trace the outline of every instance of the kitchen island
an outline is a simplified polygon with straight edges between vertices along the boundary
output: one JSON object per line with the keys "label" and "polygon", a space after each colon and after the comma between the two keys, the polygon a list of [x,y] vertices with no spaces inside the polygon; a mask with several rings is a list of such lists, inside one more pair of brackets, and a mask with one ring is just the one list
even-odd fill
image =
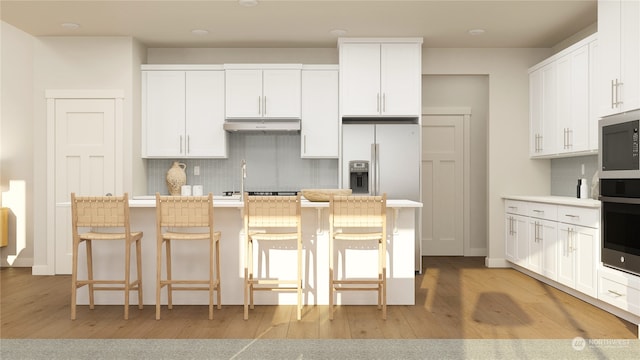
{"label": "kitchen island", "polygon": [[[415,305],[414,277],[415,211],[423,205],[413,200],[387,200],[387,300],[389,305]],[[329,227],[329,203],[302,200],[303,246],[303,302],[308,305],[328,305],[329,287],[328,251]],[[243,203],[240,199],[223,199],[216,197],[214,201],[215,228],[222,233],[220,246],[221,256],[221,285],[222,305],[243,305],[244,258]],[[134,197],[130,202],[131,230],[145,232],[142,242],[143,270],[143,304],[155,305],[156,255],[155,200],[150,197]],[[189,243],[180,241],[173,246],[173,278],[207,278],[208,242],[196,241]],[[255,269],[274,277],[284,276],[291,277],[296,251],[272,247],[263,243],[255,247]],[[339,263],[343,273],[350,277],[376,277],[377,248],[344,249],[339,247],[340,255]],[[120,277],[124,270],[122,243],[94,244],[94,278]],[[255,304],[296,304],[296,294],[287,292],[256,292]],[[356,292],[338,293],[336,304],[377,304],[377,295],[373,292]],[[180,291],[173,294],[173,304],[208,304],[207,292],[197,291]],[[123,297],[121,292],[96,292],[96,304],[123,304]],[[84,245],[79,252],[79,278],[86,277]],[[78,290],[78,304],[88,304],[88,295],[86,287]],[[162,290],[161,302],[166,305],[166,290]],[[132,292],[131,303],[136,304],[136,295]],[[347,256],[347,262],[342,261],[342,256]]]}

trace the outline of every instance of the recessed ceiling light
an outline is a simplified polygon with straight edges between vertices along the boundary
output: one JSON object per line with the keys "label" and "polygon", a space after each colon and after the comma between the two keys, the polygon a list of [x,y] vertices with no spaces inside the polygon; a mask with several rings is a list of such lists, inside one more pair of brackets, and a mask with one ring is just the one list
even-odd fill
{"label": "recessed ceiling light", "polygon": [[258,0],[238,0],[238,2],[241,6],[248,7],[253,7],[257,5],[258,5]]}
{"label": "recessed ceiling light", "polygon": [[62,23],[61,26],[66,29],[74,30],[79,28],[80,26],[79,24],[75,23],[67,22],[69,23]]}
{"label": "recessed ceiling light", "polygon": [[472,29],[468,31],[468,35],[469,34],[473,36],[481,35],[485,33],[486,31],[483,29]]}
{"label": "recessed ceiling light", "polygon": [[347,31],[343,29],[332,29],[334,30],[330,30],[330,34],[332,34],[334,36],[343,36],[347,34]]}
{"label": "recessed ceiling light", "polygon": [[195,29],[191,31],[192,33],[192,34],[200,36],[208,35],[209,33],[209,31],[205,29]]}

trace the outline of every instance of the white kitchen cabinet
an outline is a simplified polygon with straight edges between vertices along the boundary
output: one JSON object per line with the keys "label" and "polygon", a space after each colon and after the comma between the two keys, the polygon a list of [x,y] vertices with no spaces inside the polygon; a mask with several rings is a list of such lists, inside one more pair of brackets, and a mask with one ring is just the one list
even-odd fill
{"label": "white kitchen cabinet", "polygon": [[261,118],[284,119],[301,119],[301,65],[284,65],[274,65],[267,68],[260,68],[254,65],[226,65],[225,99],[226,119],[250,119]]}
{"label": "white kitchen cabinet", "polygon": [[527,211],[527,204],[523,202],[507,200],[505,203],[506,239],[506,246],[505,250],[507,260],[525,267],[529,251],[529,234],[527,229],[528,225],[528,219],[526,215]]}
{"label": "white kitchen cabinet", "polygon": [[597,139],[597,118],[590,101],[592,94],[590,90],[593,83],[595,68],[595,57],[592,53],[596,48],[596,35],[592,35],[531,68],[529,73],[530,79],[530,156],[543,158],[569,156],[592,153],[597,151],[598,143],[592,139]]}
{"label": "white kitchen cabinet", "polygon": [[529,203],[527,206],[529,216],[528,220],[529,238],[529,251],[525,268],[526,267],[530,270],[554,280],[556,279],[557,275],[557,206],[548,204],[538,203]]}
{"label": "white kitchen cabinet", "polygon": [[302,71],[301,143],[301,158],[339,158],[339,119],[338,96],[338,67],[330,65],[324,66],[305,66]]}
{"label": "white kitchen cabinet", "polygon": [[227,135],[223,129],[224,117],[224,72],[220,70],[173,70],[171,66],[166,69],[157,69],[153,67],[148,67],[142,71],[142,120],[142,156],[148,158],[227,158]]}
{"label": "white kitchen cabinet", "polygon": [[368,116],[393,117],[419,117],[421,112],[421,86],[422,81],[421,70],[421,49],[422,39],[373,39],[341,38],[339,42],[340,72],[340,94],[342,110],[342,117],[364,117]]}
{"label": "white kitchen cabinet", "polygon": [[640,108],[640,2],[636,0],[599,0],[598,5],[598,32],[600,40],[600,79],[597,90],[599,96],[600,116],[606,116]]}
{"label": "white kitchen cabinet", "polygon": [[559,258],[558,282],[568,286],[593,297],[597,297],[597,265],[599,261],[599,229],[600,213],[598,209],[558,206],[558,218]]}
{"label": "white kitchen cabinet", "polygon": [[640,316],[640,277],[610,268],[604,267],[598,270],[598,299],[606,302],[619,308],[634,314]]}

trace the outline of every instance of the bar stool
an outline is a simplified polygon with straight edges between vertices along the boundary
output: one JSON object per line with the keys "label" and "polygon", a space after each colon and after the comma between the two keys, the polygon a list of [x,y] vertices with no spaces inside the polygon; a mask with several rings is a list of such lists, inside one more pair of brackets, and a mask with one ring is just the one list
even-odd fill
{"label": "bar stool", "polygon": [[[213,198],[211,193],[206,196],[162,196],[156,192],[156,217],[157,251],[156,292],[156,320],[160,320],[160,312],[161,308],[160,297],[162,287],[167,287],[168,310],[173,308],[172,295],[173,291],[209,291],[209,320],[213,319],[214,290],[217,294],[217,308],[221,309],[220,268],[220,244],[221,232],[214,230],[214,221]],[[172,263],[171,242],[184,240],[209,240],[209,256],[208,279],[172,279]],[[162,247],[165,243],[166,273],[166,279],[162,279]]]}
{"label": "bar stool", "polygon": [[[78,196],[71,192],[73,251],[71,305],[71,319],[76,320],[77,289],[87,285],[89,292],[89,308],[94,310],[94,291],[124,291],[124,320],[129,318],[129,299],[130,291],[137,291],[139,309],[143,308],[142,272],[141,267],[141,240],[143,236],[143,232],[131,232],[130,227],[128,193],[121,196]],[[124,280],[95,280],[93,276],[93,257],[92,244],[93,240],[108,241],[124,240],[125,250]],[[87,280],[78,280],[78,260],[79,246],[81,242],[85,242],[87,266]],[[132,282],[130,278],[131,245],[135,243],[136,249],[136,261],[137,279]],[[83,232],[86,228],[90,228],[87,232]]]}
{"label": "bar stool", "polygon": [[[250,196],[244,192],[244,228],[246,243],[245,263],[244,320],[248,320],[248,308],[254,309],[254,291],[297,291],[297,319],[301,320],[302,298],[302,243],[301,220],[301,195],[294,196]],[[297,252],[296,279],[266,278],[261,275],[257,278],[254,272],[254,260],[253,256],[254,244],[258,241],[283,241],[294,242]]]}
{"label": "bar stool", "polygon": [[[382,310],[382,318],[386,320],[386,197],[386,193],[381,196],[345,196],[331,195],[330,201],[329,280],[329,318],[333,321],[334,313],[334,294],[340,291],[378,291],[378,308]],[[344,266],[343,265],[342,275],[336,278],[336,271],[334,267],[335,249],[335,241],[354,242],[366,241],[377,243],[378,251],[378,271],[376,279],[364,279],[346,278]],[[343,254],[343,263],[347,262]]]}

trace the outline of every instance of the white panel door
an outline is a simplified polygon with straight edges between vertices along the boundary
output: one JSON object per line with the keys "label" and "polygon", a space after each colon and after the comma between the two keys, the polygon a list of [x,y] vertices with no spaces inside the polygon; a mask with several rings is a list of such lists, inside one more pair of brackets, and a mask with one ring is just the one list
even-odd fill
{"label": "white panel door", "polygon": [[421,69],[421,48],[420,44],[381,44],[381,114],[392,116],[418,116],[421,109],[421,88],[422,84]]}
{"label": "white panel door", "polygon": [[364,43],[366,44],[343,44],[340,48],[340,96],[342,100],[342,116],[372,116],[380,114],[380,44]]}
{"label": "white panel door", "polygon": [[186,155],[190,157],[227,157],[227,132],[223,130],[224,118],[224,71],[188,71],[186,75],[185,117],[186,141]]}
{"label": "white panel door", "polygon": [[225,70],[225,109],[227,118],[255,118],[262,117],[262,71],[254,69]]}
{"label": "white panel door", "polygon": [[[115,140],[116,108],[114,99],[55,99],[55,203],[69,202],[71,192],[84,196],[98,196],[110,193],[114,195],[122,189],[122,179],[116,177],[116,151]],[[55,207],[55,274],[70,274],[72,262],[72,244],[70,207]]]}
{"label": "white panel door", "polygon": [[423,117],[422,137],[423,201],[422,222],[423,220],[422,243],[423,255],[448,255],[455,256],[464,255],[464,223],[463,208],[464,204],[463,191],[463,147],[463,127],[464,115],[430,115]]}
{"label": "white panel door", "polygon": [[145,146],[142,150],[144,156],[156,157],[185,156],[185,71],[144,71],[143,76],[143,107]]}
{"label": "white panel door", "polygon": [[263,70],[263,117],[270,118],[300,118],[301,108],[301,70],[283,69],[278,70],[274,69]]}

